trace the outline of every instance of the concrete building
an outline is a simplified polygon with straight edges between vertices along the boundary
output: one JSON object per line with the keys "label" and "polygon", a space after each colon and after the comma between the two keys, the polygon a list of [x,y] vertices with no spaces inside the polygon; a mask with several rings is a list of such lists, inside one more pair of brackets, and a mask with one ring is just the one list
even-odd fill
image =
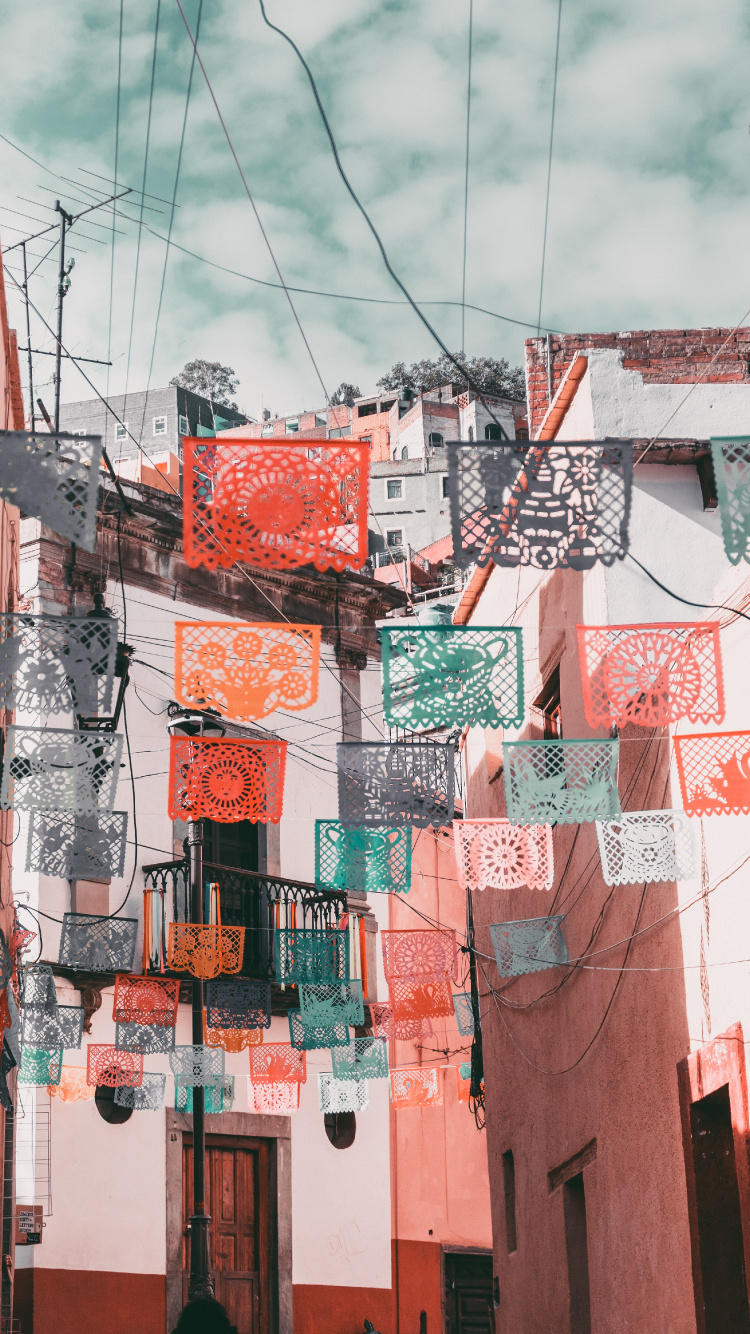
{"label": "concrete building", "polygon": [[[473,897],[478,947],[483,963],[483,1029],[498,1334],[636,1330],[691,1334],[749,1328],[750,1188],[746,1152],[748,1125],[744,1040],[750,1021],[750,992],[744,960],[750,912],[743,887],[750,833],[750,815],[711,815],[691,820],[696,850],[693,874],[677,880],[621,885],[604,883],[594,824],[554,826],[555,879],[552,891],[488,889]],[[749,328],[570,336],[527,343],[530,422],[536,440],[634,438],[636,460],[628,558],[589,571],[485,568],[474,571],[453,617],[456,625],[521,625],[526,669],[526,723],[503,739],[619,737],[619,793],[624,811],[660,811],[681,806],[674,735],[749,730],[745,665],[750,651],[748,565],[731,566],[725,557],[707,438],[746,433],[750,414]],[[576,626],[718,621],[727,707],[722,721],[594,728],[586,719]],[[560,914],[570,959],[580,965],[502,980],[495,967],[489,924]],[[473,727],[465,744],[468,818],[505,816],[502,735]]]}
{"label": "concrete building", "polygon": [[[337,740],[382,737],[382,700],[375,620],[403,607],[404,595],[363,575],[237,568],[216,571],[188,568],[183,557],[180,496],[129,480],[123,485],[132,513],[120,513],[116,491],[103,476],[95,555],[78,550],[31,518],[22,521],[22,608],[82,614],[100,591],[135,651],[120,731],[127,723],[132,769],[123,768],[116,803],[130,818],[125,875],[106,881],[67,881],[15,868],[15,899],[44,913],[42,958],[53,965],[60,1002],[86,1005],[90,1025],[80,1050],[65,1051],[65,1065],[85,1067],[87,1044],[114,1042],[113,974],[87,973],[57,964],[60,923],[64,911],[115,912],[138,919],[137,969],[153,895],[162,894],[167,921],[181,913],[185,825],[168,815],[169,741],[166,710],[173,697],[174,625],[178,619],[306,622],[323,626],[318,702],[306,712],[276,711],[262,726],[289,742],[282,821],[265,826],[207,825],[204,872],[220,887],[225,922],[230,890],[246,904],[289,902],[301,921],[321,897],[314,887],[314,820],[338,814],[335,763]],[[437,1065],[443,1103],[395,1112],[389,1103],[387,1081],[370,1081],[370,1107],[356,1115],[353,1138],[339,1137],[335,1116],[326,1123],[318,1107],[317,1073],[331,1068],[329,1051],[308,1051],[308,1078],[294,1114],[258,1114],[250,1100],[248,1051],[226,1055],[226,1070],[236,1079],[233,1108],[206,1118],[216,1289],[242,1334],[353,1334],[369,1319],[384,1334],[410,1329],[439,1333],[445,1310],[466,1294],[484,1306],[478,1332],[490,1332],[491,1233],[485,1138],[457,1093],[456,1065],[467,1058],[454,1020],[433,1020],[433,1034],[416,1042],[389,1043],[390,1064]],[[165,1108],[113,1122],[99,1100],[66,1102],[42,1089],[22,1089],[27,1113],[39,1127],[39,1197],[45,1208],[43,1244],[16,1249],[16,1313],[23,1334],[170,1334],[184,1299],[192,1116],[177,1110],[167,1056],[147,1056],[146,1070],[168,1075]],[[348,909],[354,974],[362,977],[367,1003],[387,998],[378,931],[411,926],[425,913],[465,933],[465,905],[453,878],[449,836],[433,837],[415,835],[413,886],[401,903],[386,895],[322,894],[334,922]],[[263,1040],[288,1042],[289,991],[274,984],[271,1025]],[[175,1032],[177,1044],[191,1042],[190,1007],[184,990]],[[158,974],[165,959],[159,931],[146,966]],[[17,845],[25,846],[28,816],[22,815]],[[241,1254],[238,1228],[252,1245]]]}
{"label": "concrete building", "polygon": [[138,446],[130,437],[128,430],[149,456],[173,454],[182,460],[181,436],[211,436],[247,422],[245,414],[221,405],[190,391],[174,386],[113,396],[108,401],[112,413],[99,398],[60,404],[60,429],[73,434],[100,434],[113,465],[119,460],[136,460],[140,457]]}

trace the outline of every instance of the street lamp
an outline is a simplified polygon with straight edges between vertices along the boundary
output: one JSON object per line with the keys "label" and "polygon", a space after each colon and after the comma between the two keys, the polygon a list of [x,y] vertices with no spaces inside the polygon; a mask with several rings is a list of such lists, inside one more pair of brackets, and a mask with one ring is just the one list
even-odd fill
{"label": "street lamp", "polygon": [[[205,1130],[203,1085],[193,1087],[193,1212],[189,1220],[190,1234],[190,1271],[188,1301],[215,1296],[210,1262],[208,1228],[211,1220],[205,1210]],[[190,737],[222,737],[225,733],[225,727],[220,716],[212,710],[190,710],[171,703],[168,709],[168,729],[171,735],[184,735]],[[189,874],[190,885],[189,904],[190,922],[203,925],[203,820],[190,818],[188,822]],[[192,1041],[194,1045],[203,1045],[204,984],[202,978],[194,977],[192,983]]]}

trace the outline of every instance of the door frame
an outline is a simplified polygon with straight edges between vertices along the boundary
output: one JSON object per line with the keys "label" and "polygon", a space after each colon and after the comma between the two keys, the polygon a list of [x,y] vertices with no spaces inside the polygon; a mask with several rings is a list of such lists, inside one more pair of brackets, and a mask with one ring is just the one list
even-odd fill
{"label": "door frame", "polygon": [[697,1194],[694,1167],[690,1106],[728,1084],[744,1250],[746,1284],[750,1285],[750,1168],[747,1145],[750,1123],[743,1034],[742,1025],[738,1022],[678,1063],[677,1067],[686,1179],[697,1334],[704,1334],[705,1322],[698,1222]]}
{"label": "door frame", "polygon": [[[227,1112],[212,1115],[208,1121],[207,1139],[217,1137],[234,1139],[241,1147],[242,1141],[263,1139],[269,1142],[269,1225],[275,1228],[277,1242],[276,1273],[271,1286],[276,1289],[275,1309],[272,1313],[272,1334],[293,1334],[291,1191],[291,1117],[264,1116],[247,1113]],[[169,1107],[165,1109],[166,1161],[166,1334],[173,1332],[182,1307],[182,1260],[183,1140],[186,1135],[192,1138],[192,1116]]]}
{"label": "door frame", "polygon": [[[440,1248],[440,1296],[443,1334],[446,1334],[446,1272],[445,1259],[446,1255],[460,1255],[484,1257],[489,1257],[493,1262],[493,1274],[494,1272],[494,1253],[492,1248],[477,1246],[464,1246],[449,1244],[442,1244]],[[493,1316],[494,1322],[494,1308],[491,1308]]]}

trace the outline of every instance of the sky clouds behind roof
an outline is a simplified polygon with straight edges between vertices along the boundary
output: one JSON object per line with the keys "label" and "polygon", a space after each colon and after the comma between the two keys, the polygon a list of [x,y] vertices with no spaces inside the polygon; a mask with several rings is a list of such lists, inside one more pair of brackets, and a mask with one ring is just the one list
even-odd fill
{"label": "sky clouds behind roof", "polygon": [[[740,0],[628,1],[564,0],[543,322],[561,331],[735,324],[749,305],[748,214],[750,17]],[[269,17],[292,34],[314,70],[350,179],[371,213],[400,276],[420,301],[460,301],[469,0],[268,0]],[[200,49],[261,216],[288,284],[400,302],[371,236],[338,177],[306,78],[289,46],[263,24],[257,0],[204,0]],[[537,313],[557,14],[557,0],[526,0],[521,6],[475,0],[467,301],[532,324]],[[80,169],[113,176],[119,0],[80,0],[74,7],[39,0],[4,16],[0,90],[2,132],[53,171],[93,184]],[[175,249],[171,252],[151,384],[162,385],[194,355],[231,363],[242,379],[238,401],[254,415],[262,404],[282,412],[321,405],[322,391],[282,292],[231,275]],[[173,238],[179,246],[240,274],[273,282],[277,279],[200,72],[195,68]],[[345,378],[368,392],[390,363],[434,354],[433,342],[409,308],[295,294],[294,300],[329,393]],[[137,236],[135,223],[117,221],[110,390],[142,389],[148,374],[170,208],[147,199],[161,213],[145,213],[129,372],[127,368]],[[171,199],[192,49],[174,0],[161,0],[147,191]],[[157,0],[125,0],[119,178],[138,188],[142,179]],[[97,227],[80,225],[73,282],[66,303],[65,342],[78,355],[106,357],[110,251],[106,216],[97,214]],[[73,210],[85,193],[47,174],[0,140],[0,236],[6,249],[36,225],[8,209],[44,217],[39,205],[59,197]],[[470,311],[466,320],[466,352],[521,359],[523,338],[533,331]],[[452,349],[460,345],[461,309],[431,304],[425,311]],[[48,320],[55,300],[55,267],[49,260],[32,281],[31,298]],[[67,368],[62,385],[65,401],[91,396],[75,369]],[[52,340],[36,320],[31,345],[51,348]],[[49,382],[52,358],[37,357],[38,383]],[[9,283],[11,316],[22,331],[22,311]],[[185,10],[194,28],[199,0],[189,0]],[[103,391],[107,372],[88,370]],[[7,257],[17,277],[19,251]]]}

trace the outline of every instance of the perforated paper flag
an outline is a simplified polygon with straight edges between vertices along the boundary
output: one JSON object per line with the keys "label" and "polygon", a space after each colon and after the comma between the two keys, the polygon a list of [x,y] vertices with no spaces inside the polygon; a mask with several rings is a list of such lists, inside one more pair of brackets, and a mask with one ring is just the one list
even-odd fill
{"label": "perforated paper flag", "polygon": [[175,1027],[167,1027],[156,1024],[142,1024],[135,1022],[116,1022],[116,1030],[115,1045],[118,1050],[140,1053],[144,1055],[167,1054],[175,1047]]}
{"label": "perforated paper flag", "polygon": [[439,974],[455,975],[457,956],[456,931],[451,929],[419,929],[381,931],[381,938],[385,975],[389,981],[398,978],[414,981],[428,980]]}
{"label": "perforated paper flag", "polygon": [[527,886],[531,889],[550,890],[554,880],[554,869],[552,829],[550,825],[514,825],[505,819],[453,821],[455,854],[459,881],[464,890],[479,891],[487,888],[506,890]]}
{"label": "perforated paper flag", "polygon": [[102,444],[101,436],[35,435],[24,431],[0,431],[0,456],[2,460],[2,474],[0,478],[0,498],[39,519],[47,526],[92,554],[95,549],[96,511]]}
{"label": "perforated paper flag", "polygon": [[113,1018],[120,1023],[137,1023],[141,1025],[159,1025],[173,1028],[176,1024],[179,996],[179,982],[174,979],[146,976],[133,976],[118,974],[116,978],[113,1011]]}
{"label": "perforated paper flag", "polygon": [[433,1031],[429,1017],[422,1017],[395,1020],[391,1004],[371,1002],[370,1011],[374,1035],[397,1041],[413,1041],[432,1035]]}
{"label": "perforated paper flag", "polygon": [[203,1045],[181,1045],[175,1047],[169,1054],[170,1064],[176,1083],[194,1086],[218,1086],[223,1079],[225,1072],[224,1052],[220,1049],[208,1048]]}
{"label": "perforated paper flag", "polygon": [[293,1047],[300,1050],[317,1050],[349,1045],[349,1029],[346,1023],[319,1024],[297,1011],[289,1011],[288,1015],[290,1042]]}
{"label": "perforated paper flag", "polygon": [[63,1102],[91,1101],[95,1099],[96,1089],[86,1081],[86,1067],[62,1065],[59,1082],[48,1086],[49,1095]]}
{"label": "perforated paper flag", "polygon": [[306,1082],[307,1074],[305,1052],[294,1048],[288,1043],[268,1043],[260,1047],[252,1048],[249,1053],[250,1069],[250,1079],[254,1084],[269,1083]]}
{"label": "perforated paper flag", "polygon": [[586,717],[591,726],[633,723],[643,727],[660,727],[687,717],[692,722],[722,722],[725,712],[722,667],[718,621],[699,624],[675,623],[591,627],[577,626]]}
{"label": "perforated paper flag", "polygon": [[750,813],[750,731],[675,736],[673,740],[678,774],[685,812],[691,816]]}
{"label": "perforated paper flag", "polygon": [[452,822],[454,813],[454,748],[452,744],[419,741],[414,743],[353,742],[339,743],[337,749],[339,816],[342,824],[355,826],[410,825],[420,827],[445,825]]}
{"label": "perforated paper flag", "polygon": [[278,569],[297,569],[312,563],[319,570],[361,569],[367,559],[369,447],[365,442],[298,440],[293,444],[244,440],[211,441],[184,438],[184,555],[189,566],[228,567],[236,561]]}
{"label": "perforated paper flag", "polygon": [[369,1088],[366,1080],[350,1079],[338,1079],[331,1073],[318,1073],[319,1107],[322,1114],[339,1114],[366,1110],[369,1104]]}
{"label": "perforated paper flag", "polygon": [[479,725],[492,727],[521,725],[524,717],[523,659],[520,628],[478,628],[471,626],[381,628],[385,719],[389,726],[416,729],[445,725]]}
{"label": "perforated paper flag", "polygon": [[453,1000],[454,1011],[459,1033],[464,1036],[473,1036],[475,1029],[471,993],[453,993]]}
{"label": "perforated paper flag", "polygon": [[8,730],[0,795],[0,807],[7,809],[51,811],[67,811],[80,815],[113,810],[124,738],[121,734],[90,733],[52,728],[22,727],[11,725]]}
{"label": "perforated paper flag", "polygon": [[459,1102],[464,1103],[468,1103],[470,1099],[471,1077],[471,1062],[466,1062],[456,1066],[455,1065],[457,1081],[457,1097]]}
{"label": "perforated paper flag", "polygon": [[25,870],[68,879],[101,879],[118,877],[124,875],[128,817],[126,812],[101,812],[80,816],[66,811],[35,811],[30,816]]}
{"label": "perforated paper flag", "polygon": [[18,1071],[18,1084],[26,1086],[40,1086],[58,1083],[61,1073],[63,1052],[61,1048],[57,1050],[48,1050],[29,1046],[21,1049],[21,1061]]}
{"label": "perforated paper flag", "polygon": [[169,927],[168,952],[169,967],[178,972],[186,971],[205,979],[215,978],[222,973],[237,973],[241,969],[244,949],[245,927],[207,926],[188,923],[170,922]]}
{"label": "perforated paper flag", "polygon": [[386,1039],[379,1037],[356,1038],[344,1047],[333,1048],[331,1052],[333,1074],[337,1080],[353,1080],[387,1078],[388,1074],[388,1055]]}
{"label": "perforated paper flag", "polygon": [[43,1010],[51,1016],[57,1011],[57,994],[51,965],[38,963],[23,966],[19,972],[19,981],[21,1002],[24,1007],[32,1007]]}
{"label": "perforated paper flag", "polygon": [[110,712],[117,642],[118,622],[114,617],[75,617],[8,612],[0,614],[0,707],[48,713],[106,714]]}
{"label": "perforated paper flag", "polygon": [[493,562],[501,566],[527,565],[545,570],[560,567],[582,570],[591,568],[598,560],[607,565],[624,558],[628,549],[633,465],[632,442],[586,442],[536,444],[528,448],[519,473],[517,446],[448,444],[448,460],[454,559],[461,568]]}
{"label": "perforated paper flag", "polygon": [[545,970],[569,962],[569,956],[561,928],[564,919],[561,915],[493,924],[489,926],[498,971],[501,977],[512,977]]}
{"label": "perforated paper flag", "polygon": [[318,983],[329,984],[349,981],[349,933],[347,929],[323,928],[290,928],[276,930],[274,937],[274,949],[276,969],[276,980],[280,983]]}
{"label": "perforated paper flag", "polygon": [[128,1052],[106,1044],[89,1044],[87,1048],[87,1080],[91,1085],[113,1087],[140,1087],[143,1079],[143,1054],[139,1052]]}
{"label": "perforated paper flag", "polygon": [[357,978],[344,983],[324,984],[300,984],[299,989],[299,1005],[303,1022],[317,1024],[330,1024],[338,1022],[355,1026],[363,1026],[365,1021],[362,982]]}
{"label": "perforated paper flag", "polygon": [[714,473],[718,495],[724,545],[727,557],[734,566],[744,560],[750,560],[750,436],[711,438],[711,445]]}
{"label": "perforated paper flag", "polygon": [[141,1086],[136,1088],[123,1086],[118,1086],[115,1091],[114,1102],[119,1106],[138,1111],[150,1110],[155,1111],[163,1108],[166,1083],[166,1074],[144,1072]]}
{"label": "perforated paper flag", "polygon": [[318,698],[319,658],[321,627],[304,625],[201,621],[197,622],[179,622],[175,622],[175,689],[177,701],[189,707],[212,708],[228,718],[240,720],[263,719],[278,709],[297,711],[311,707]]}
{"label": "perforated paper flag", "polygon": [[208,982],[206,990],[206,1011],[207,1023],[210,1028],[225,1029],[257,1029],[271,1027],[271,984],[244,978],[220,978]]}
{"label": "perforated paper flag", "polygon": [[287,742],[277,740],[172,736],[170,741],[169,814],[171,819],[206,818],[222,823],[234,823],[244,820],[265,823],[277,823],[281,819]]}
{"label": "perforated paper flag", "polygon": [[449,974],[444,973],[421,981],[415,981],[399,978],[392,979],[389,983],[389,999],[395,1022],[445,1017],[454,1015]]}
{"label": "perforated paper flag", "polygon": [[295,1081],[281,1081],[275,1082],[249,1084],[249,1100],[251,1108],[256,1114],[270,1115],[291,1114],[299,1109],[300,1095],[300,1084]]}
{"label": "perforated paper flag", "polygon": [[226,1052],[236,1053],[259,1044],[263,1041],[263,1028],[248,1029],[208,1027],[204,1011],[203,1022],[204,1045],[211,1047],[220,1047]]}
{"label": "perforated paper flag", "polygon": [[553,823],[580,823],[616,817],[621,810],[617,784],[618,740],[572,741],[546,740],[503,744],[504,776],[507,814],[511,822],[526,825]]}
{"label": "perforated paper flag", "polygon": [[53,1014],[49,1014],[44,1008],[25,1006],[22,1015],[22,1034],[21,1039],[23,1046],[27,1046],[54,1050],[58,1048],[69,1049],[80,1049],[81,1045],[85,1012],[83,1007],[69,1006],[58,1006]]}
{"label": "perforated paper flag", "polygon": [[353,828],[333,820],[316,820],[315,882],[319,888],[330,890],[348,889],[360,893],[386,892],[408,893],[411,886],[412,835],[410,827],[390,828],[385,827]]}
{"label": "perforated paper flag", "polygon": [[390,1071],[390,1076],[392,1104],[396,1110],[415,1107],[442,1105],[443,1099],[439,1084],[438,1069],[434,1067],[410,1067]]}
{"label": "perforated paper flag", "polygon": [[[225,1076],[221,1084],[215,1087],[209,1086],[205,1087],[203,1092],[204,1102],[204,1113],[209,1114],[216,1114],[232,1110],[235,1092],[235,1076]],[[188,1085],[181,1085],[176,1083],[174,1088],[175,1102],[175,1110],[193,1114],[193,1087]]]}
{"label": "perforated paper flag", "polygon": [[691,822],[682,811],[670,810],[623,813],[616,821],[598,822],[596,826],[604,880],[608,885],[671,881],[694,876],[696,869],[695,846]]}
{"label": "perforated paper flag", "polygon": [[64,913],[60,941],[58,962],[67,966],[89,971],[127,971],[133,968],[138,926],[138,920],[78,913]]}

